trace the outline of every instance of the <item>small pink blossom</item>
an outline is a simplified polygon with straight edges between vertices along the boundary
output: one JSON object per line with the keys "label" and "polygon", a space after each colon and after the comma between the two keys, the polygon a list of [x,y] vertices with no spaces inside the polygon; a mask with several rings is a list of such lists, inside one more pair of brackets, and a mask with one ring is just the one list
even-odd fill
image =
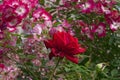
{"label": "small pink blossom", "polygon": [[7,26],[10,27],[16,27],[21,21],[21,19],[19,17],[13,16],[11,20],[8,22],[7,21]]}
{"label": "small pink blossom", "polygon": [[[14,15],[13,16],[13,12],[14,8],[8,5],[6,6],[2,9],[3,15],[2,13],[2,17],[3,21],[7,21],[7,22],[11,20]],[[4,5],[3,4],[3,6],[4,6]],[[8,13],[9,13],[9,14],[8,15]]]}
{"label": "small pink blossom", "polygon": [[56,26],[58,27],[54,27],[50,28],[49,33],[52,37],[56,32],[60,32],[64,31],[63,27],[61,26]]}
{"label": "small pink blossom", "polygon": [[47,21],[48,19],[48,21],[51,20],[52,20],[52,16],[44,9],[43,8],[39,8],[33,12],[33,17],[36,19],[42,18]]}
{"label": "small pink blossom", "polygon": [[16,46],[17,41],[17,37],[13,36],[11,41],[9,41],[9,44],[12,46]]}
{"label": "small pink blossom", "polygon": [[37,66],[40,66],[41,65],[41,61],[39,59],[36,59],[32,60],[32,63]]}
{"label": "small pink blossom", "polygon": [[102,6],[101,5],[102,12],[106,14],[110,14],[111,12],[111,11],[108,7]]}
{"label": "small pink blossom", "polygon": [[0,32],[0,40],[4,38],[4,33],[2,32]]}
{"label": "small pink blossom", "polygon": [[65,1],[64,4],[65,8],[66,6],[67,8],[72,6],[71,3],[71,1]]}
{"label": "small pink blossom", "polygon": [[33,16],[35,19],[39,19],[40,18],[40,14],[43,13],[41,12],[45,10],[43,8],[39,8],[33,12]]}
{"label": "small pink blossom", "polygon": [[5,0],[3,1],[4,5],[8,5],[12,7],[16,5],[19,5],[19,0]]}
{"label": "small pink blossom", "polygon": [[117,21],[120,16],[119,11],[115,10],[111,10],[111,13],[108,15],[106,16],[115,21]]}
{"label": "small pink blossom", "polygon": [[1,79],[4,80],[12,80],[16,79],[16,78],[19,74],[19,69],[16,67],[12,65],[13,66],[6,66],[6,68],[4,68],[3,72],[2,70],[2,75]]}
{"label": "small pink blossom", "polygon": [[54,61],[51,60],[47,62],[46,65],[47,66],[54,66],[55,65]]}
{"label": "small pink blossom", "polygon": [[26,17],[29,12],[29,9],[27,5],[23,3],[20,4],[16,6],[15,7],[14,12],[18,15],[16,16],[20,16],[22,18]]}
{"label": "small pink blossom", "polygon": [[93,34],[91,29],[89,27],[85,27],[83,28],[82,29],[82,34],[86,35],[86,36],[92,40],[94,39],[94,34]]}
{"label": "small pink blossom", "polygon": [[113,25],[115,22],[115,24],[120,22],[120,15],[118,11],[116,10],[112,10],[110,14],[105,14],[105,17],[106,21],[109,25]]}
{"label": "small pink blossom", "polygon": [[42,28],[40,24],[36,24],[32,31],[32,32],[38,34],[39,36],[42,32]]}
{"label": "small pink blossom", "polygon": [[7,27],[7,28],[9,32],[13,32],[17,30],[16,29],[15,27],[11,28],[13,27]]}
{"label": "small pink blossom", "polygon": [[110,29],[113,31],[119,30],[117,29],[120,28],[120,22],[114,22],[114,20],[112,24],[110,24]]}
{"label": "small pink blossom", "polygon": [[57,25],[56,30],[60,32],[64,31],[63,27],[62,26],[58,26]]}
{"label": "small pink blossom", "polygon": [[100,23],[97,25],[95,25],[92,31],[95,33],[97,33],[99,37],[104,37],[106,34],[106,28],[105,30],[106,26],[104,23]]}
{"label": "small pink blossom", "polygon": [[52,27],[49,32],[50,35],[53,36],[53,34],[57,32],[56,28],[54,27]]}
{"label": "small pink blossom", "polygon": [[50,28],[53,27],[53,24],[51,20],[48,20],[44,21],[44,25],[43,29],[45,26]]}
{"label": "small pink blossom", "polygon": [[93,0],[88,0],[88,1],[81,5],[80,4],[80,8],[81,8],[83,13],[90,13],[92,10],[93,12],[93,10],[95,6],[95,4]]}
{"label": "small pink blossom", "polygon": [[47,21],[52,20],[52,16],[46,11],[44,11],[41,15],[42,18]]}
{"label": "small pink blossom", "polygon": [[62,22],[62,26],[66,28],[70,28],[72,26],[67,22],[69,21],[65,20]]}
{"label": "small pink blossom", "polygon": [[7,24],[4,22],[2,22],[0,26],[0,32],[1,32],[7,28]]}
{"label": "small pink blossom", "polygon": [[31,32],[32,26],[30,21],[24,21],[22,26],[22,30],[23,28],[25,35],[26,33],[29,34]]}
{"label": "small pink blossom", "polygon": [[102,14],[103,13],[102,6],[103,6],[101,2],[102,1],[97,1],[95,4],[94,12],[95,11],[97,13],[101,13]]}

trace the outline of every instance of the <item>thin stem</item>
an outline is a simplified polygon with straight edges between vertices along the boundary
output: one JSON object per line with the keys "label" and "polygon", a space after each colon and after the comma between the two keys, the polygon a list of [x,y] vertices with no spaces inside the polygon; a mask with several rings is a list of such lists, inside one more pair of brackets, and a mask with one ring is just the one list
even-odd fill
{"label": "thin stem", "polygon": [[54,76],[58,65],[59,65],[61,58],[59,58],[55,67],[53,70],[52,74],[50,76],[49,80],[52,80],[53,76]]}
{"label": "thin stem", "polygon": [[23,65],[26,67],[26,68],[34,78],[35,80],[39,80],[37,76],[32,72],[26,64]]}
{"label": "thin stem", "polygon": [[96,80],[97,72],[95,70],[93,73],[92,80]]}

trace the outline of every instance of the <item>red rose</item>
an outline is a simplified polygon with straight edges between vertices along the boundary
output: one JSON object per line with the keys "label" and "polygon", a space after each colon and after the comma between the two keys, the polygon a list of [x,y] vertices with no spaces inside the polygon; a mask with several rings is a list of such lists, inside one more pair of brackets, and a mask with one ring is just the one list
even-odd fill
{"label": "red rose", "polygon": [[54,57],[55,56],[56,57],[60,57],[62,58],[67,57],[65,58],[77,64],[78,62],[78,58],[74,56],[77,54],[79,54],[85,52],[85,48],[83,48],[79,45],[81,44],[78,44],[78,39],[70,35],[69,33],[65,32],[56,32],[53,36],[53,38],[49,40],[44,41],[46,47],[51,49],[51,54],[50,52],[49,57],[51,60],[53,56]]}

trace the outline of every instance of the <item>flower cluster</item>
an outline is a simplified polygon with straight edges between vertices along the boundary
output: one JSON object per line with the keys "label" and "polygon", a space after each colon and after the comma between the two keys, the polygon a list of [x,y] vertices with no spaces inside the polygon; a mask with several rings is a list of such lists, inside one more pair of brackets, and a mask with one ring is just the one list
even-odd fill
{"label": "flower cluster", "polygon": [[[12,63],[10,58],[12,58],[21,63],[23,62],[23,58],[21,60],[21,58],[18,54],[14,54],[17,52],[11,52],[13,51],[12,48],[16,48],[13,50],[15,51],[19,49],[24,49],[23,54],[29,53],[31,55],[30,53],[34,53],[37,52],[35,55],[36,57],[32,59],[25,59],[24,61],[26,62],[29,60],[31,60],[31,62],[37,66],[39,65],[39,67],[41,62],[39,59],[38,55],[41,56],[42,54],[38,51],[40,45],[35,43],[37,42],[38,43],[42,40],[43,35],[41,35],[41,34],[44,28],[45,29],[49,30],[50,29],[46,27],[51,27],[52,25],[52,21],[51,23],[52,17],[39,3],[38,0],[3,0],[0,4],[0,75],[2,72],[2,79],[7,80],[14,80],[18,75],[19,74],[17,69],[16,67],[14,68],[15,63]],[[25,37],[25,35],[33,36],[31,38],[31,39],[29,37]],[[16,36],[16,34],[19,35],[23,35],[22,37]],[[31,40],[33,40],[34,44],[31,44]],[[34,49],[32,48],[36,48],[37,45],[38,49]],[[17,41],[19,40],[20,42]],[[4,65],[5,62],[5,67]],[[6,75],[7,73],[7,77]],[[37,17],[38,16],[40,17]],[[26,41],[27,40],[29,41]]]}
{"label": "flower cluster", "polygon": [[[52,59],[54,57],[58,57],[61,59],[66,59],[74,63],[78,64],[79,62],[79,57],[84,58],[80,61],[84,63],[84,59],[90,58],[89,59],[90,63],[92,62],[92,57],[94,54],[94,49],[102,50],[102,48],[97,48],[100,46],[96,44],[93,44],[97,41],[102,40],[102,39],[98,39],[104,37],[103,39],[111,36],[113,32],[119,29],[120,27],[120,16],[118,8],[117,10],[116,2],[113,0],[3,0],[1,1],[0,2],[0,79],[9,80],[14,80],[18,77],[22,80],[23,78],[32,80],[41,80],[48,79],[48,78],[51,73],[52,69],[56,62],[56,58]],[[85,52],[87,53],[82,56],[77,55]],[[53,71],[53,78],[56,72],[57,71]],[[59,68],[64,70],[64,66]],[[56,68],[59,63],[59,59],[58,62],[55,68]],[[107,34],[111,34],[106,37],[105,37]],[[102,43],[97,43],[101,45],[102,47]],[[102,54],[97,54],[97,56],[101,55]],[[88,51],[85,51],[87,47]],[[63,64],[65,61],[67,60],[63,60]],[[66,68],[65,71],[69,71]],[[59,76],[64,76],[64,74],[63,74]],[[81,46],[83,46],[84,44],[85,48]],[[84,43],[82,43],[82,40],[83,40]],[[80,41],[82,44],[79,44]],[[69,64],[66,65],[72,64],[68,62]],[[55,79],[59,80],[57,78],[58,76]],[[61,70],[60,75],[62,71],[63,70]],[[104,48],[103,51],[105,51]],[[91,41],[94,40],[93,42]],[[52,80],[52,76],[51,79]]]}
{"label": "flower cluster", "polygon": [[83,35],[87,35],[88,38],[93,39],[94,39],[95,34],[96,35],[98,35],[98,37],[102,37],[106,36],[107,31],[108,31],[112,30],[113,32],[119,29],[120,21],[120,15],[118,9],[116,8],[116,4],[115,0],[110,0],[112,1],[108,0],[84,0],[86,1],[82,0],[83,1],[75,0],[71,1],[73,2],[69,1],[64,1],[62,5],[63,5],[58,8],[58,10],[60,13],[63,9],[65,13],[69,12],[68,13],[72,11],[76,11],[78,12],[76,13],[81,15],[72,14],[70,15],[71,17],[74,16],[73,19],[77,18],[81,20],[74,20],[74,22],[78,21],[77,22],[81,28],[80,27],[81,31],[82,36]]}
{"label": "flower cluster", "polygon": [[[8,37],[7,33],[12,32],[14,33],[12,34],[21,34],[19,35],[23,34],[26,35],[28,34],[34,36],[33,38],[36,40],[40,41],[42,39],[41,37],[42,35],[41,34],[43,29],[49,26],[52,26],[52,22],[51,21],[52,17],[44,8],[40,7],[40,3],[39,5],[38,0],[5,0],[1,3],[0,4],[0,41],[1,39],[0,44],[2,44],[2,46],[0,48],[0,58],[3,53],[4,49],[6,49],[5,47],[9,45],[10,46],[16,46],[16,45],[18,38],[18,37],[12,35],[11,38],[5,38],[7,35]],[[23,45],[24,43],[24,41],[25,37],[22,37]],[[39,20],[43,20],[44,18],[44,22],[42,21],[40,22]],[[41,35],[40,37],[36,36],[38,35]],[[39,17],[36,16],[40,15],[39,16]]]}
{"label": "flower cluster", "polygon": [[2,71],[0,71],[1,74],[0,75],[1,76],[0,79],[5,80],[13,80],[17,77],[20,72],[20,71],[15,65],[13,66],[14,65],[6,67],[4,65],[0,64],[0,70],[2,67]]}
{"label": "flower cluster", "polygon": [[1,16],[0,29],[2,31],[6,29],[6,28],[10,30],[10,31],[14,31],[16,26],[22,21],[22,19],[26,17],[29,12],[29,10],[28,5],[21,1],[17,0],[6,0],[1,4],[0,5],[0,12]]}
{"label": "flower cluster", "polygon": [[[107,26],[109,26],[109,27],[112,31],[116,31],[119,27],[120,21],[120,15],[118,10],[114,8],[116,7],[115,6],[116,2],[112,0],[111,1],[105,0],[95,0],[97,1],[91,0],[86,0],[88,1],[81,3],[83,4],[78,4],[79,9],[80,7],[80,12],[84,13],[82,14],[87,14],[89,15],[90,13],[90,16],[96,16],[96,19],[92,18],[93,21],[84,28],[82,28],[83,32],[83,33],[87,34],[87,36],[91,39],[93,39],[95,33],[96,35],[96,32],[99,37],[104,37],[106,34],[107,29],[108,31]],[[102,20],[99,19],[101,18]]]}
{"label": "flower cluster", "polygon": [[[40,20],[41,18],[45,20],[47,24],[48,22],[49,24],[48,20],[49,22],[52,18],[50,14],[43,8],[39,6],[38,1],[39,0],[4,0],[3,3],[0,4],[0,31],[2,35],[3,31],[4,30],[8,29],[8,30],[13,32],[14,31],[17,29],[17,26],[23,26],[22,30],[23,28],[24,30],[26,26],[30,25],[30,23],[32,23],[36,22],[36,18],[38,21],[38,19]],[[36,25],[38,24],[33,24]],[[34,16],[31,16],[32,15]]]}

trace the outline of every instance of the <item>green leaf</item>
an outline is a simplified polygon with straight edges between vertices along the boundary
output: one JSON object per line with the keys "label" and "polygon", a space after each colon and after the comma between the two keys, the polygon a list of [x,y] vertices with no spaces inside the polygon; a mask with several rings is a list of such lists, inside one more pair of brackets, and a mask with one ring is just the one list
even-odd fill
{"label": "green leaf", "polygon": [[53,24],[54,27],[55,25],[55,27],[59,25],[60,24],[62,23],[59,22],[57,22]]}
{"label": "green leaf", "polygon": [[118,70],[117,69],[113,69],[111,72],[112,77],[113,76],[116,76],[118,74]]}
{"label": "green leaf", "polygon": [[37,56],[33,55],[27,55],[27,58],[29,59],[33,59]]}
{"label": "green leaf", "polygon": [[55,4],[58,5],[60,1],[61,0],[56,0]]}
{"label": "green leaf", "polygon": [[102,78],[104,79],[100,79],[103,80],[110,80],[106,78]]}
{"label": "green leaf", "polygon": [[43,4],[44,6],[45,0],[39,0],[39,2],[42,6]]}
{"label": "green leaf", "polygon": [[70,68],[65,67],[65,71],[68,72],[70,71]]}
{"label": "green leaf", "polygon": [[81,59],[81,62],[80,60],[79,65],[85,65],[89,60],[89,58],[88,57],[84,57],[84,59]]}
{"label": "green leaf", "polygon": [[17,53],[23,53],[23,49],[19,49],[18,48]]}

